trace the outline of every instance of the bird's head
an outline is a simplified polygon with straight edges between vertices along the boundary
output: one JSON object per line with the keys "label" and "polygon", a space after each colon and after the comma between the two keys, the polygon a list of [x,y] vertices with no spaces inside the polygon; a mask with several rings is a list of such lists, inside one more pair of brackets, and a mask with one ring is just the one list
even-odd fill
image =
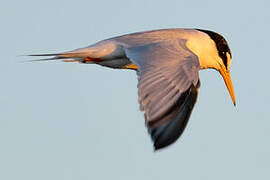
{"label": "bird's head", "polygon": [[217,33],[211,31],[203,30],[199,30],[205,32],[215,43],[218,56],[217,55],[216,59],[218,66],[215,67],[215,69],[219,71],[223,78],[229,92],[234,105],[236,105],[234,92],[230,74],[230,68],[232,57],[232,55],[229,47],[224,37]]}
{"label": "bird's head", "polygon": [[199,37],[200,41],[199,45],[195,48],[192,48],[196,51],[195,52],[199,58],[201,69],[213,68],[220,72],[223,78],[229,92],[234,105],[236,105],[234,92],[230,74],[230,68],[232,57],[232,55],[229,47],[224,37],[217,33],[212,31],[207,30],[197,29],[198,31],[203,32],[204,35]]}

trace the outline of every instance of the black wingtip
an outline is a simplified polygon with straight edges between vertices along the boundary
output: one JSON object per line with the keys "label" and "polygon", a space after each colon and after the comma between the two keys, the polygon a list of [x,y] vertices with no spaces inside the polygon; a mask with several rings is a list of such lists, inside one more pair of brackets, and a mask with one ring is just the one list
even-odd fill
{"label": "black wingtip", "polygon": [[197,88],[193,87],[191,87],[190,91],[186,96],[184,102],[179,102],[178,107],[177,105],[172,113],[174,117],[170,120],[163,124],[153,128],[149,128],[149,132],[151,135],[152,139],[154,143],[154,151],[159,151],[159,150],[168,146],[174,143],[182,134],[185,129],[186,126],[197,98],[198,93]]}
{"label": "black wingtip", "polygon": [[154,143],[153,148],[154,148],[154,152],[158,152],[167,146],[159,146],[158,144]]}

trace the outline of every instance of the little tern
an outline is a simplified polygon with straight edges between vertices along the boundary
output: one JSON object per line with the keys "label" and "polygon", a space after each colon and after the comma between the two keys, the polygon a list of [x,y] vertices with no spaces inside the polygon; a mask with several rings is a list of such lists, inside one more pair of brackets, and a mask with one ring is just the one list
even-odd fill
{"label": "little tern", "polygon": [[232,55],[229,47],[224,37],[217,33],[212,31],[199,29],[187,29],[178,28],[174,29],[164,29],[134,33],[103,40],[87,47],[81,48],[66,52],[53,54],[38,54],[29,56],[52,56],[54,57],[39,60],[61,60],[65,62],[77,62],[85,64],[96,64],[117,69],[127,69],[136,70],[138,77],[138,98],[140,105],[140,110],[144,112],[146,125],[153,141],[155,150],[163,148],[173,143],[180,137],[184,130],[188,121],[197,98],[200,82],[198,72],[201,69],[206,69],[210,68],[219,71],[224,80],[234,105],[235,105],[235,97],[229,69],[230,69]]}

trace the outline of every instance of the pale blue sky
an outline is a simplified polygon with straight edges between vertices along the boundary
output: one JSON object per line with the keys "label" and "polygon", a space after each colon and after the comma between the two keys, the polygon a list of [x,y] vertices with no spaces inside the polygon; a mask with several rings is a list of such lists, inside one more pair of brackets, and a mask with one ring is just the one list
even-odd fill
{"label": "pale blue sky", "polygon": [[[92,0],[84,1],[78,0],[73,2],[48,0],[44,1],[1,1],[0,12],[0,40],[0,84],[0,180],[59,180],[114,179],[121,180],[156,179],[192,179],[213,180],[242,179],[249,180],[270,178],[270,138],[269,103],[270,98],[269,71],[270,63],[269,59],[270,5],[269,1],[236,1],[232,0],[222,1],[211,0],[197,1],[159,1],[155,0],[119,1]],[[233,106],[223,81],[217,72],[210,70],[200,72],[201,86],[198,102],[194,110],[189,123],[182,137],[173,145],[159,152],[153,152],[152,144],[144,124],[144,119],[137,102],[137,80],[136,73],[124,70],[113,70],[93,65],[54,62],[20,63],[30,58],[19,55],[38,53],[52,53],[86,46],[106,38],[133,32],[172,27],[199,28],[214,30],[224,35],[230,45],[233,56],[231,71],[238,107]]]}

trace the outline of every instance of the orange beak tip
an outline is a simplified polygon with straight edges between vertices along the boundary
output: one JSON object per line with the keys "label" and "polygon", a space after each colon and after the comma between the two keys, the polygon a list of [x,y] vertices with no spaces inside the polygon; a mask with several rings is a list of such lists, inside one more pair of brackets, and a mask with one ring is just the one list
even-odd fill
{"label": "orange beak tip", "polygon": [[227,88],[231,97],[233,103],[236,108],[236,104],[235,97],[233,87],[231,79],[230,72],[223,68],[222,69],[221,67],[220,72],[223,78]]}

